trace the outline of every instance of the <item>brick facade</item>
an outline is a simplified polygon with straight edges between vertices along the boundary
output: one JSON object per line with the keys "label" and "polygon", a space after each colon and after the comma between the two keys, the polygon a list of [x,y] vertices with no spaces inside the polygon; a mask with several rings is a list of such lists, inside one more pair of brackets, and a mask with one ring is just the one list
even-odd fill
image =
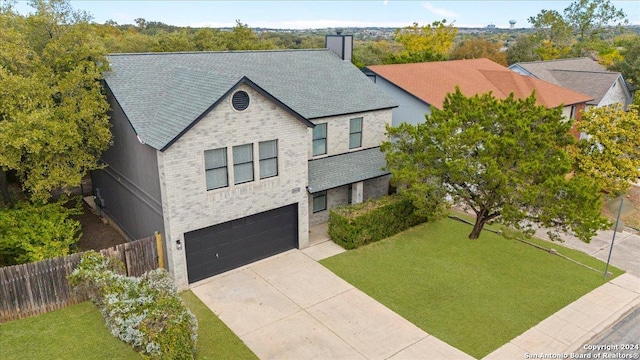
{"label": "brick facade", "polygon": [[[308,180],[307,159],[303,155],[309,144],[300,140],[309,137],[311,129],[276,104],[262,96],[248,86],[244,85],[237,89],[248,92],[251,101],[248,109],[242,112],[234,111],[228,98],[224,100],[164,152],[158,152],[158,158],[167,249],[168,267],[180,289],[188,287],[186,260],[184,248],[184,233],[298,202],[298,215],[299,247],[308,247],[308,198],[306,190]],[[205,175],[204,150],[227,147],[229,187],[207,191]],[[254,181],[237,185],[233,181],[233,158],[231,146],[254,143]],[[258,142],[278,139],[278,176],[259,180]],[[177,250],[176,240],[183,244],[182,250]]]}

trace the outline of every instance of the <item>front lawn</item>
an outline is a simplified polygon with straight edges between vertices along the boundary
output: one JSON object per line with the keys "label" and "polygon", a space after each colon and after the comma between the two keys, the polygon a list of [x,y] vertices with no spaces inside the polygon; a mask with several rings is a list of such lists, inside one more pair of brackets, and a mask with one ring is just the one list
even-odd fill
{"label": "front lawn", "polygon": [[106,326],[103,318],[98,309],[93,303],[87,301],[69,307],[41,315],[0,324],[0,356],[3,360],[18,359],[85,359],[89,358],[100,359],[141,359],[140,355],[127,344],[112,336]]}
{"label": "front lawn", "polygon": [[[0,356],[1,360],[23,359],[141,359],[140,355],[127,344],[112,336],[106,326],[103,318],[96,306],[88,301],[70,307],[33,317],[0,324]],[[221,321],[189,290],[180,294],[185,303],[198,319],[199,327],[196,359],[256,359],[256,357],[236,335]]]}
{"label": "front lawn", "polygon": [[[478,240],[468,240],[470,226],[451,219],[444,219],[437,222],[422,224],[390,238],[321,261],[321,263],[346,280],[427,332],[477,358],[483,357],[604,282],[601,274],[515,240],[510,240],[484,230]],[[560,253],[604,271],[604,263],[577,251],[563,248]],[[618,269],[609,267],[615,276],[623,273]]]}

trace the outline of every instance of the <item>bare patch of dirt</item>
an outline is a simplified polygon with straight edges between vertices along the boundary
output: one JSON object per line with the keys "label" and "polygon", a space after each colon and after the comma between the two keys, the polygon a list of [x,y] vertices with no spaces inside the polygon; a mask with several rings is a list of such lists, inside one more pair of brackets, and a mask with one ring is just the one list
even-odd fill
{"label": "bare patch of dirt", "polygon": [[[640,230],[640,187],[636,186],[632,186],[624,196],[623,211],[621,216],[621,220],[624,221],[626,227],[629,227],[637,231]],[[619,201],[614,201],[614,203],[610,203],[611,199],[608,199],[605,203],[602,213],[606,217],[612,221],[615,222],[618,213]]]}
{"label": "bare patch of dirt", "polygon": [[74,219],[80,221],[82,228],[82,236],[78,243],[79,251],[94,250],[99,250],[115,246],[126,242],[125,238],[114,228],[111,225],[103,223],[102,219],[98,215],[94,214],[88,205],[83,202],[82,206],[83,210],[83,214],[73,216]]}

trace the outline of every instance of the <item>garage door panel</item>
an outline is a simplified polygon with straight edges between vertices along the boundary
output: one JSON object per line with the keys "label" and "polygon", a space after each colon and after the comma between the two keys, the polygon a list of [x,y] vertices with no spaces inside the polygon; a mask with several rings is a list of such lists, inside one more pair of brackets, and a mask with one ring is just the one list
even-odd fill
{"label": "garage door panel", "polygon": [[297,204],[283,207],[190,232],[185,234],[185,249],[189,282],[191,283],[252,262],[264,258],[271,256],[298,246],[298,221]]}

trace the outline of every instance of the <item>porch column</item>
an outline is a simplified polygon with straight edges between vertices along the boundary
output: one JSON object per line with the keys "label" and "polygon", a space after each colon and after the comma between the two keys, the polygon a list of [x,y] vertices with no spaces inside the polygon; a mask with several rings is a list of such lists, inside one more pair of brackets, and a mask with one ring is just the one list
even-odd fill
{"label": "porch column", "polygon": [[355,183],[352,186],[352,193],[353,191],[352,197],[353,195],[352,203],[362,203],[363,201],[363,181]]}

